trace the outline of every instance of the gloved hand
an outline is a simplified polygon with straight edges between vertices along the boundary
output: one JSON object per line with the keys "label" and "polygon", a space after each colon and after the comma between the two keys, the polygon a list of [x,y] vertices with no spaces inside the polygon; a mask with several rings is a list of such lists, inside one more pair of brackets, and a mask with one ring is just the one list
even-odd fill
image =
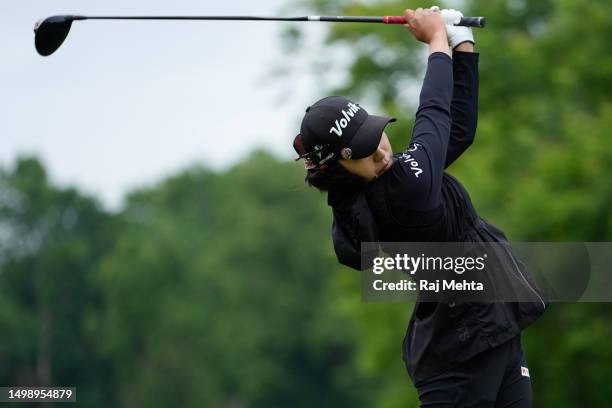
{"label": "gloved hand", "polygon": [[453,49],[462,43],[468,41],[473,44],[475,43],[472,31],[470,27],[456,26],[454,24],[459,23],[463,15],[460,11],[452,9],[444,9],[440,10],[438,6],[432,6],[431,9],[434,10],[436,9],[440,11],[445,21],[446,25],[449,46]]}

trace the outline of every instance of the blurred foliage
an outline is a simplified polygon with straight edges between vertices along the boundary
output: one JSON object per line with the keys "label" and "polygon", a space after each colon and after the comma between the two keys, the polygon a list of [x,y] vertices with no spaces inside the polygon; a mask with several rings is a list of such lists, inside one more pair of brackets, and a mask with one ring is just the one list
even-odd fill
{"label": "blurred foliage", "polygon": [[111,361],[104,358],[91,358],[97,355],[94,338],[86,330],[87,315],[100,308],[103,300],[100,291],[93,286],[95,264],[110,250],[121,224],[120,220],[102,211],[95,200],[81,195],[73,189],[60,190],[50,186],[43,168],[37,160],[29,158],[19,161],[12,172],[0,171],[0,331],[2,338],[0,345],[0,381],[2,385],[80,384],[79,399],[99,401],[100,406],[109,405],[109,394]]}
{"label": "blurred foliage", "polygon": [[330,216],[322,197],[303,186],[301,166],[283,162],[260,150],[240,164],[221,174],[195,167],[152,188],[132,192],[122,213],[109,216],[92,200],[72,190],[60,190],[50,184],[39,161],[29,158],[20,159],[14,169],[0,172],[0,295],[0,328],[4,336],[0,349],[0,385],[76,385],[80,402],[88,406],[164,407],[183,406],[269,407],[274,406],[350,406],[369,399],[369,386],[354,365],[355,329],[348,317],[332,308],[336,292],[329,288],[331,272],[338,269],[329,238],[320,232],[329,230]]}
{"label": "blurred foliage", "polygon": [[[304,186],[301,165],[279,161],[267,153],[258,151],[224,173],[195,167],[127,196],[125,208],[115,215],[104,211],[96,200],[73,189],[62,189],[50,184],[42,164],[34,158],[22,158],[11,168],[0,169],[0,380],[1,385],[76,385],[81,405],[138,407],[195,406],[217,407],[344,406],[399,407],[416,406],[419,402],[401,361],[401,344],[412,306],[400,303],[362,303],[359,296],[359,275],[337,264],[330,243],[330,215],[324,196]],[[465,14],[487,16],[488,28],[475,31],[481,74],[479,127],[476,142],[450,170],[464,182],[481,214],[504,229],[513,240],[554,241],[611,241],[612,232],[612,184],[608,179],[611,166],[612,90],[612,10],[604,1],[539,0],[465,1]],[[606,407],[612,399],[612,348],[612,307],[608,304],[556,304],[523,335],[534,386],[536,407]],[[332,26],[320,52],[331,69],[335,63],[329,50],[341,47],[351,55],[345,83],[326,91],[360,100],[371,111],[397,116],[401,121],[387,129],[397,152],[409,142],[418,89],[426,60],[425,47],[416,43],[402,27],[338,24]],[[301,0],[295,4],[316,14],[395,15],[406,7],[400,2]],[[300,30],[292,27],[288,43],[300,44]],[[315,72],[322,79],[333,72],[319,68]],[[411,7],[431,5],[417,0]]]}

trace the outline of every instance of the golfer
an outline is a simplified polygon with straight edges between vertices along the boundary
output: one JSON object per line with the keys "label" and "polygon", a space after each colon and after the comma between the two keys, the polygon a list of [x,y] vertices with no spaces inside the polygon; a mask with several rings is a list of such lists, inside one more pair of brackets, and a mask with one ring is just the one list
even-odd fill
{"label": "golfer", "polygon": [[[429,55],[412,136],[403,152],[394,154],[384,129],[394,118],[370,115],[360,105],[342,97],[332,96],[320,100],[307,109],[293,145],[300,159],[304,159],[307,183],[326,193],[333,213],[332,238],[339,262],[361,270],[360,242],[490,242],[507,243],[507,237],[501,231],[478,216],[464,186],[444,171],[472,144],[476,130],[478,91],[478,54],[474,52],[474,40],[470,28],[445,25],[444,14],[459,11],[432,9],[406,10],[407,28],[417,40],[429,44]],[[403,356],[408,372],[418,391],[422,407],[531,407],[532,393],[528,366],[521,345],[521,332],[544,312],[547,306],[537,286],[519,270],[516,278],[524,281],[526,290],[532,291],[533,301],[517,302],[416,302],[403,343]]]}

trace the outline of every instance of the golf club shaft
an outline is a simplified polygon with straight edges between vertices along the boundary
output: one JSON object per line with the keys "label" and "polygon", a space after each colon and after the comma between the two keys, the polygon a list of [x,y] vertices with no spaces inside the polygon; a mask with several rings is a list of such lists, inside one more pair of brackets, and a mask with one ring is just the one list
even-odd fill
{"label": "golf club shaft", "polygon": [[[70,16],[75,20],[209,20],[232,21],[305,21],[336,22],[371,23],[396,24],[406,24],[406,19],[402,16],[313,16],[291,17],[268,17],[246,16]],[[457,25],[484,28],[485,22],[485,17],[463,17]]]}

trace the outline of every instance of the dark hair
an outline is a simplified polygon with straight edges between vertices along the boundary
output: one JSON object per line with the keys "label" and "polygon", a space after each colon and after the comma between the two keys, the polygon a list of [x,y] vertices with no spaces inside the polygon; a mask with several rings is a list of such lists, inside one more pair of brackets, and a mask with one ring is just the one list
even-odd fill
{"label": "dark hair", "polygon": [[366,182],[363,178],[352,173],[345,169],[338,161],[326,165],[321,168],[308,169],[305,178],[305,182],[309,185],[316,188],[321,191],[332,191],[335,193],[354,193],[359,191],[365,186]]}

